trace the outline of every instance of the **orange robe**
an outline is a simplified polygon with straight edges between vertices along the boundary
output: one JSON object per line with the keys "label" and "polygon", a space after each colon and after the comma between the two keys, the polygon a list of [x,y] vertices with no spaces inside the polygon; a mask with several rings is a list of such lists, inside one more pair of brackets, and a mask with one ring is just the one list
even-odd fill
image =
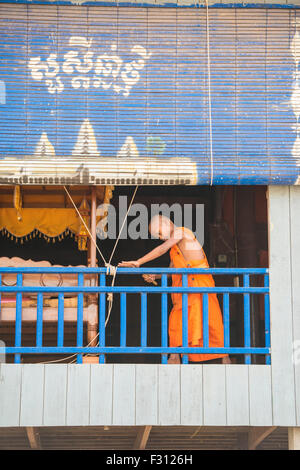
{"label": "orange robe", "polygon": [[[203,347],[202,300],[202,293],[197,294],[188,294],[188,343],[190,347],[194,346]],[[209,337],[209,347],[223,347],[224,343],[222,315],[216,293],[208,294]],[[169,317],[169,343],[170,347],[177,347],[182,345],[182,293],[171,293],[173,308]],[[210,268],[203,248],[204,259],[198,260],[186,261],[178,246],[174,245],[170,251],[171,260],[175,268]],[[188,275],[188,287],[213,287],[215,284],[212,275],[208,274]],[[189,361],[200,362],[228,356],[227,354],[188,354]],[[178,287],[182,286],[182,277],[179,273],[172,275],[172,283],[173,287]],[[183,230],[190,230],[185,228]]]}

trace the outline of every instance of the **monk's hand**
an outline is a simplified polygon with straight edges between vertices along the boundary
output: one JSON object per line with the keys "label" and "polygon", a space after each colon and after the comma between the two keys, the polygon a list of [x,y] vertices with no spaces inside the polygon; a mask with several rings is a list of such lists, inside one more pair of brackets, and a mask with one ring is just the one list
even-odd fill
{"label": "monk's hand", "polygon": [[121,267],[131,267],[136,268],[140,267],[140,265],[139,261],[123,261],[120,263],[118,263],[118,266]]}
{"label": "monk's hand", "polygon": [[157,285],[156,280],[156,275],[154,274],[146,274],[142,275],[143,278],[146,282],[155,284],[156,285]]}

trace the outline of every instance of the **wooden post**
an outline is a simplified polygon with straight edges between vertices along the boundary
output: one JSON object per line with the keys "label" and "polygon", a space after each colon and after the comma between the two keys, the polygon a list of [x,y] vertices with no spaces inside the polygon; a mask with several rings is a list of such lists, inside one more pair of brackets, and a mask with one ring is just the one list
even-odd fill
{"label": "wooden post", "polygon": [[288,442],[289,450],[300,450],[300,427],[289,427],[288,430]]}
{"label": "wooden post", "polygon": [[[91,203],[91,210],[90,217],[91,233],[94,240],[96,240],[96,188],[92,186]],[[95,244],[91,241],[90,242],[90,266],[92,267],[96,267],[97,263],[96,252],[96,248]]]}
{"label": "wooden post", "polygon": [[[88,344],[92,347],[97,345],[98,338],[94,339],[97,334],[98,330],[98,318],[97,295],[89,295],[88,315],[87,334]],[[96,242],[96,205],[97,201],[96,194],[96,187],[93,186],[91,192],[91,201],[90,224],[90,228],[92,237]],[[90,261],[89,263],[90,267],[97,267],[96,247],[93,241],[90,239],[89,248],[89,257]],[[87,356],[82,358],[84,363],[97,362],[98,357],[94,356]],[[97,276],[91,278],[91,286],[97,285]]]}
{"label": "wooden post", "polygon": [[26,431],[28,439],[31,449],[36,450],[37,450],[41,449],[40,438],[39,433],[37,429],[33,427],[26,427]]}

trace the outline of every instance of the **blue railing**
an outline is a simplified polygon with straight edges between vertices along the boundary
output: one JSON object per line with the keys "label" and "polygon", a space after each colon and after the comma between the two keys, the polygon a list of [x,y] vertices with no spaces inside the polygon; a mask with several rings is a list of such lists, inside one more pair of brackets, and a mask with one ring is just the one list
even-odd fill
{"label": "blue railing", "polygon": [[[267,269],[249,269],[215,268],[206,269],[144,268],[118,268],[118,275],[128,275],[157,274],[161,275],[161,285],[155,286],[150,285],[140,286],[111,286],[111,276],[106,274],[106,268],[26,268],[0,268],[0,294],[15,294],[16,300],[15,329],[15,344],[6,348],[6,354],[14,354],[15,363],[19,363],[23,354],[59,354],[64,355],[77,354],[77,363],[82,363],[83,354],[99,354],[99,363],[105,363],[105,354],[126,354],[130,353],[139,354],[160,354],[162,364],[167,363],[167,354],[176,353],[182,354],[182,363],[188,363],[188,354],[194,353],[244,355],[246,364],[250,364],[252,355],[264,355],[266,364],[270,364],[270,317],[269,294],[269,277]],[[224,346],[219,348],[209,347],[208,305],[208,293],[222,294],[223,300]],[[188,293],[201,293],[203,302],[203,347],[188,347]],[[89,294],[97,294],[98,300],[99,337],[97,346],[83,346],[83,322],[84,296]],[[173,292],[182,293],[182,347],[168,347],[168,295]],[[29,293],[37,295],[36,336],[35,347],[22,346],[22,296]],[[126,341],[127,324],[126,317],[126,295],[135,293],[141,296],[140,311],[141,319],[140,346],[135,347],[127,346]],[[107,309],[106,294],[111,292],[115,295],[120,295],[120,345],[112,347],[105,344],[105,325]],[[57,328],[57,345],[52,347],[43,346],[43,296],[50,293],[58,297]],[[161,347],[147,346],[147,299],[150,294],[161,294]],[[264,347],[251,347],[250,296],[256,294],[264,295],[264,334],[265,342]],[[237,294],[243,295],[244,337],[244,345],[240,347],[230,347],[230,296]],[[64,346],[64,294],[72,294],[77,296],[77,333],[76,346]],[[23,274],[45,274],[77,274],[77,286],[50,287],[46,286],[23,286]],[[244,279],[241,287],[188,287],[188,274],[203,274],[239,276]],[[168,278],[169,274],[182,274],[182,287],[168,287]],[[1,279],[3,274],[16,274],[16,284],[12,286],[3,285]],[[96,286],[84,286],[84,275],[95,275],[98,281]],[[263,276],[264,280],[263,286],[253,287],[250,282],[250,276]]]}

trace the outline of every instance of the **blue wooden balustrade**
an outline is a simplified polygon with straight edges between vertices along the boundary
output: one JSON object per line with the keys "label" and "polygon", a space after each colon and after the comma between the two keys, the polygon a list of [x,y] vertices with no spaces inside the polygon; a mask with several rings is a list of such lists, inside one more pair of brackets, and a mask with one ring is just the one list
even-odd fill
{"label": "blue wooden balustrade", "polygon": [[[264,355],[266,364],[270,364],[270,316],[269,293],[269,278],[268,269],[216,268],[203,269],[147,268],[118,268],[117,275],[157,274],[161,275],[161,285],[129,286],[117,286],[111,287],[111,276],[107,274],[106,268],[76,268],[62,267],[40,268],[7,268],[0,269],[0,294],[15,294],[16,298],[15,333],[15,345],[6,347],[6,354],[14,354],[14,363],[20,363],[21,355],[32,354],[77,354],[77,363],[82,363],[82,354],[99,354],[99,363],[104,363],[106,354],[160,354],[162,364],[167,363],[167,354],[176,353],[182,354],[182,363],[188,363],[188,354],[195,353],[206,353],[210,354],[221,353],[244,355],[246,364],[251,364],[251,358],[253,354]],[[201,293],[203,304],[203,347],[188,347],[188,293]],[[98,345],[93,347],[84,345],[83,323],[84,295],[98,294],[99,310],[99,336]],[[211,292],[220,294],[223,300],[221,304],[223,312],[224,336],[224,346],[217,348],[209,345],[208,308],[208,296]],[[168,347],[168,295],[173,292],[182,293],[182,347]],[[36,346],[28,347],[22,346],[22,294],[33,294],[37,296],[36,337]],[[52,347],[43,346],[43,296],[50,293],[58,298],[57,336],[57,345]],[[105,341],[105,323],[107,312],[107,304],[106,295],[111,292],[114,296],[120,294],[120,346],[106,346]],[[126,345],[127,323],[127,315],[126,302],[127,294],[139,294],[141,299],[140,306],[141,323],[140,340],[140,346],[130,347]],[[147,346],[147,303],[148,295],[161,295],[161,347]],[[265,342],[264,347],[251,347],[251,323],[250,318],[251,296],[258,294],[264,295],[264,308]],[[230,296],[243,295],[244,337],[244,345],[240,347],[230,347]],[[69,347],[64,346],[64,294],[72,294],[77,296],[77,334],[76,345]],[[78,279],[77,286],[62,286],[58,287],[38,286],[23,286],[23,274],[76,274]],[[238,276],[244,280],[241,287],[188,287],[188,274],[204,274]],[[168,285],[168,277],[172,274],[182,274],[182,287],[172,287]],[[1,278],[6,273],[16,274],[16,284],[12,286],[3,285]],[[98,277],[98,286],[84,286],[84,276],[92,274]],[[264,276],[264,285],[253,287],[250,282],[250,276]]]}

